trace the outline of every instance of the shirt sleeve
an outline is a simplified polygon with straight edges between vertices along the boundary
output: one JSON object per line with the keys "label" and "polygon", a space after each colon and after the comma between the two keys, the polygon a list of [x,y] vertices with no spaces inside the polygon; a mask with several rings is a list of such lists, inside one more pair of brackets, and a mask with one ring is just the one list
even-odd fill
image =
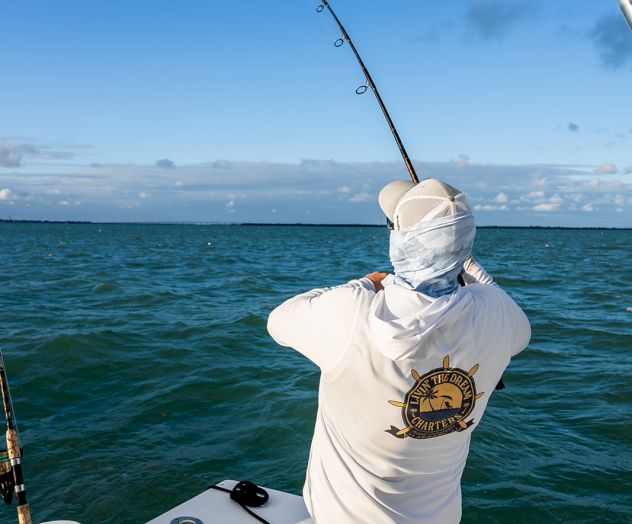
{"label": "shirt sleeve", "polygon": [[479,284],[492,285],[501,298],[499,304],[501,306],[502,324],[505,333],[503,336],[507,341],[510,357],[515,356],[527,347],[531,337],[531,329],[529,321],[526,315],[517,303],[503,290],[498,285],[479,263],[472,256],[466,260],[461,275],[466,285]]}
{"label": "shirt sleeve", "polygon": [[505,292],[501,288],[497,287],[497,289],[503,297],[502,303],[503,321],[503,326],[505,327],[510,357],[513,357],[525,349],[530,341],[531,335],[531,328],[530,323],[525,313],[515,301]]}
{"label": "shirt sleeve", "polygon": [[511,353],[511,357],[515,356],[526,348],[529,343],[531,336],[531,328],[529,320],[523,310],[514,302],[517,310],[514,316],[515,336],[515,345]]}
{"label": "shirt sleeve", "polygon": [[496,285],[493,279],[477,261],[473,257],[469,257],[465,262],[461,275],[466,285],[474,284],[476,283],[492,285]]}
{"label": "shirt sleeve", "polygon": [[342,359],[346,351],[354,325],[357,312],[357,304],[363,293],[375,291],[372,282],[368,279],[364,278],[359,280],[353,280],[346,284],[330,288],[314,289],[287,300],[270,313],[267,325],[268,332],[278,344],[295,349],[313,362],[325,373],[333,369]]}

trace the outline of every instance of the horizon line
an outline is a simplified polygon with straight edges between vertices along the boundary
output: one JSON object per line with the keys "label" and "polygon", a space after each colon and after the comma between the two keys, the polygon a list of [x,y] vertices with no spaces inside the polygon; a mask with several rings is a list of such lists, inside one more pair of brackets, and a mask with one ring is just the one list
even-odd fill
{"label": "horizon line", "polygon": [[[234,226],[245,226],[249,227],[256,226],[289,227],[367,227],[380,228],[387,227],[383,224],[349,223],[313,223],[291,222],[284,223],[278,222],[233,222],[203,221],[103,221],[77,220],[50,220],[28,219],[6,219],[0,218],[0,223],[58,224],[118,225],[191,225],[200,226],[211,225]],[[512,225],[477,225],[476,229],[553,229],[576,230],[632,230],[632,227],[588,226],[553,226],[531,225],[526,226]]]}

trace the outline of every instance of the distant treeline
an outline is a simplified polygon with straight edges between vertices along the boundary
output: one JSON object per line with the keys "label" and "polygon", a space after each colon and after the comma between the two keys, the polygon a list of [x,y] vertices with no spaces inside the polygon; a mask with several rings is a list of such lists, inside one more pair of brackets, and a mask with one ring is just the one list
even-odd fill
{"label": "distant treeline", "polygon": [[[556,230],[560,229],[569,230],[630,230],[632,228],[622,227],[584,227],[562,226],[513,226],[491,225],[485,226],[477,226],[477,229],[543,229]],[[268,226],[301,227],[362,227],[385,228],[385,225],[377,224],[323,224],[301,223],[242,223],[238,224],[230,224],[230,225],[253,226]]]}
{"label": "distant treeline", "polygon": [[41,223],[64,224],[89,224],[94,222],[86,221],[78,221],[68,220],[64,221],[56,220],[39,220],[17,219],[0,219],[0,223],[4,222],[7,223]]}
{"label": "distant treeline", "polygon": [[[30,223],[53,224],[81,224],[110,225],[212,225],[235,226],[269,226],[292,227],[363,227],[382,228],[386,226],[375,224],[326,224],[304,223],[257,223],[253,222],[239,223],[217,222],[95,222],[91,221],[57,220],[0,219],[0,223]],[[488,226],[477,226],[478,229],[540,229],[557,230],[561,229],[568,230],[632,230],[632,228],[624,227],[584,227],[562,226],[512,226],[490,225]]]}

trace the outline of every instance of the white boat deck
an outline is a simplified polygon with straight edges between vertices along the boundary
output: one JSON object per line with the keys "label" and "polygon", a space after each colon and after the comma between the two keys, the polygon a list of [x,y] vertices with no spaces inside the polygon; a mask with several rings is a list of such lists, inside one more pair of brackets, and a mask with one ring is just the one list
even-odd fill
{"label": "white boat deck", "polygon": [[[230,499],[229,494],[218,490],[209,489],[204,492],[148,522],[148,524],[177,524],[177,517],[192,517],[199,520],[203,524],[256,524],[258,521],[244,510],[240,505]],[[249,508],[255,513],[272,524],[313,524],[303,501],[302,497],[268,488],[263,488],[269,493],[269,499],[265,505],[257,508]],[[233,480],[224,480],[217,485],[231,490],[238,482]],[[192,524],[197,521],[191,520],[182,520],[182,524]]]}

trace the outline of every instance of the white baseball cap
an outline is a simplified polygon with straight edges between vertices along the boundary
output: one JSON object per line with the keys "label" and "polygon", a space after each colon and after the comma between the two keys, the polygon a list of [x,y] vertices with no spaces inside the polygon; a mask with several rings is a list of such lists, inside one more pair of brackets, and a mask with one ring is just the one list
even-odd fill
{"label": "white baseball cap", "polygon": [[405,181],[399,180],[391,182],[382,188],[378,196],[378,200],[380,207],[388,219],[392,223],[395,230],[407,230],[417,224],[439,218],[447,217],[470,211],[465,194],[457,189],[437,179],[425,179],[416,184],[411,181]]}

